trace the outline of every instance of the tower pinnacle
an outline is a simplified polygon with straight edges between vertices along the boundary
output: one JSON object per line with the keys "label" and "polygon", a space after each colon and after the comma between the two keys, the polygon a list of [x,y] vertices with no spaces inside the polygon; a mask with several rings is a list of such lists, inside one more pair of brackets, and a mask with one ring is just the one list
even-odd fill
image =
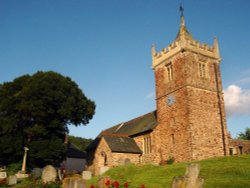
{"label": "tower pinnacle", "polygon": [[181,24],[179,25],[184,26],[185,26],[184,13],[184,9],[181,3],[179,9],[179,10],[181,13]]}

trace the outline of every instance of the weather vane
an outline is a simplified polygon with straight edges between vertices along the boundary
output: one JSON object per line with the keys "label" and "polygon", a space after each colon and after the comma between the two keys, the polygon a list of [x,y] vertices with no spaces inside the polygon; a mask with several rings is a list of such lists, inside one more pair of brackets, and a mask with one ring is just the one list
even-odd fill
{"label": "weather vane", "polygon": [[184,9],[181,2],[179,9],[179,10],[181,13],[181,17],[184,16],[183,11],[184,13]]}

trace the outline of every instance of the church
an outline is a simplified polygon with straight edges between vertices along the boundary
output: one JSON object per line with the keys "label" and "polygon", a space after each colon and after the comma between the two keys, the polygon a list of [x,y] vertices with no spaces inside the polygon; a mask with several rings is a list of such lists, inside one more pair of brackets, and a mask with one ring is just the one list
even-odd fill
{"label": "church", "polygon": [[156,106],[156,110],[131,120],[119,124],[102,131],[88,147],[87,152],[88,168],[97,175],[101,173],[100,169],[131,163],[138,164],[144,164],[148,163],[159,164],[165,164],[170,160],[180,162],[205,159],[220,156],[225,156],[229,154],[229,141],[227,128],[220,69],[220,63],[221,59],[219,51],[218,39],[214,38],[213,46],[201,43],[193,38],[186,26],[182,11],[180,22],[179,31],[173,42],[158,53],[153,45],[152,50],[152,66],[155,78]]}

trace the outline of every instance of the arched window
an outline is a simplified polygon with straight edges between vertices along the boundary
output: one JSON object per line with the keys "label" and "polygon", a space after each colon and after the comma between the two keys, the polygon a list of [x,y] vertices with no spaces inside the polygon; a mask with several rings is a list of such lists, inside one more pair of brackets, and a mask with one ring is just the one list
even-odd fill
{"label": "arched window", "polygon": [[173,68],[172,63],[170,63],[166,65],[167,77],[167,81],[169,81],[173,80]]}
{"label": "arched window", "polygon": [[143,144],[144,142],[143,153],[146,154],[151,153],[151,139],[150,135],[146,135],[145,137],[144,135],[144,141]]}
{"label": "arched window", "polygon": [[198,64],[199,66],[199,77],[204,78],[206,77],[206,67],[205,63],[200,63]]}
{"label": "arched window", "polygon": [[102,150],[101,155],[103,158],[103,165],[106,166],[107,166],[107,156],[105,152],[103,151]]}

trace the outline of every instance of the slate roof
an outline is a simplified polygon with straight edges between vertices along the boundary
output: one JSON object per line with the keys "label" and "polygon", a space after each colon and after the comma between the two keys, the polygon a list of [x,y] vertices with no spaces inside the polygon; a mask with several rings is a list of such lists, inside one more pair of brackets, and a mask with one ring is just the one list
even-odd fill
{"label": "slate roof", "polygon": [[86,154],[82,151],[79,150],[76,146],[71,143],[69,143],[67,149],[67,157],[70,158],[86,158]]}
{"label": "slate roof", "polygon": [[154,126],[155,128],[157,124],[156,111],[154,111],[144,115],[131,120],[117,125],[103,131],[102,133],[122,134],[129,135],[127,136],[132,136],[143,133],[148,131],[153,130]]}
{"label": "slate roof", "polygon": [[[101,137],[108,138],[104,140],[108,143],[110,143],[109,145],[110,149],[113,151],[111,147],[115,150],[119,151],[123,150],[125,150],[121,152],[129,153],[129,149],[126,150],[126,148],[134,148],[135,149],[133,145],[134,143],[136,144],[132,137],[152,130],[157,126],[157,122],[156,111],[154,111],[144,115],[131,120],[114,126],[103,131],[98,135],[94,141],[90,143],[86,150],[90,150],[95,149],[98,145],[100,141]],[[124,138],[127,137],[127,139],[124,139],[126,143],[121,143],[118,138],[120,137]],[[116,144],[113,144],[110,142],[114,142]],[[120,147],[120,149],[117,148]]]}
{"label": "slate roof", "polygon": [[107,143],[112,152],[125,153],[136,153],[141,154],[142,152],[138,146],[137,145],[133,138],[128,137],[116,136],[111,136],[105,135],[103,137]]}

